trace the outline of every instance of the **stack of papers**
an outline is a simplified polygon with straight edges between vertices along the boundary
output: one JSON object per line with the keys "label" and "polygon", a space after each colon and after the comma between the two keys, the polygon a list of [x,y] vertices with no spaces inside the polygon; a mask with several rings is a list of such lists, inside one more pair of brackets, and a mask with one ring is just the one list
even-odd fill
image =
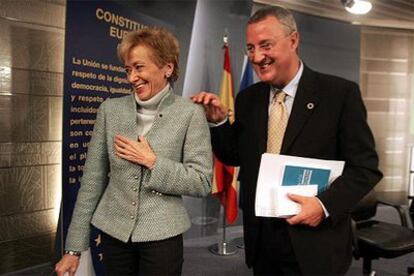
{"label": "stack of papers", "polygon": [[345,161],[337,161],[316,159],[265,153],[262,156],[257,185],[255,204],[255,208],[256,216],[271,217],[287,217],[295,215],[300,212],[300,205],[287,198],[288,193],[306,196],[314,196],[328,188],[328,187],[337,177],[341,175],[345,164]]}

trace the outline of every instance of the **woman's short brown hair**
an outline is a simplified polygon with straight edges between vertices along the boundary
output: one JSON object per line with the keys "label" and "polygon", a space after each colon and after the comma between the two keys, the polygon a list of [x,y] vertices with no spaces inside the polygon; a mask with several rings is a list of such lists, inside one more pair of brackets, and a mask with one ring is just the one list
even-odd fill
{"label": "woman's short brown hair", "polygon": [[168,79],[169,82],[175,82],[178,78],[179,70],[178,66],[179,54],[179,44],[175,36],[164,28],[160,27],[145,27],[145,28],[130,32],[123,38],[120,44],[118,44],[117,51],[118,57],[124,64],[126,56],[133,47],[140,45],[146,46],[151,49],[153,61],[160,68],[164,66],[168,63],[172,63],[174,65],[174,69],[171,75]]}

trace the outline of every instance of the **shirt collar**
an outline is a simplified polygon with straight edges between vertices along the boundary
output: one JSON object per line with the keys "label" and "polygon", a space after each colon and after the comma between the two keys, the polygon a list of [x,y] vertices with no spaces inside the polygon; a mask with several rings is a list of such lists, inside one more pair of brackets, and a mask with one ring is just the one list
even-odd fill
{"label": "shirt collar", "polygon": [[150,110],[156,110],[164,97],[165,96],[167,95],[170,90],[170,86],[168,82],[167,84],[161,91],[156,94],[151,98],[145,101],[139,99],[139,98],[134,92],[135,99],[138,105],[138,109],[142,108]]}
{"label": "shirt collar", "polygon": [[[300,79],[302,75],[304,67],[302,61],[298,61],[300,62],[300,65],[299,69],[293,79],[283,88],[282,89],[287,95],[293,98],[295,97]],[[271,88],[272,94],[273,96],[276,90],[277,92],[279,89],[272,86]]]}

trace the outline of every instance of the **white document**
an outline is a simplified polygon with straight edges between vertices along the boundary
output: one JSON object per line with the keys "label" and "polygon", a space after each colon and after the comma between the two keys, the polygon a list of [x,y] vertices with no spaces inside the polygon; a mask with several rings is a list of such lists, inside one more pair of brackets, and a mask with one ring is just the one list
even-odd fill
{"label": "white document", "polygon": [[282,181],[285,167],[288,165],[293,166],[327,169],[330,169],[329,184],[333,182],[336,178],[342,174],[345,163],[344,161],[338,161],[315,159],[266,153],[262,155],[256,191],[255,206],[255,212],[256,216],[271,217],[286,217],[294,215],[300,212],[300,205],[288,199],[285,194],[290,193],[305,196],[315,196],[317,193],[317,185],[306,185],[282,186]]}

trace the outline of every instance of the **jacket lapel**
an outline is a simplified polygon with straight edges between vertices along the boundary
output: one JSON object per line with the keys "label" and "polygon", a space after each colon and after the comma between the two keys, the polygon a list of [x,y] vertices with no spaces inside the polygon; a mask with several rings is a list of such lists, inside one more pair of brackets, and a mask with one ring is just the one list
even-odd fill
{"label": "jacket lapel", "polygon": [[317,83],[313,72],[305,64],[303,73],[299,83],[296,95],[294,101],[286,130],[283,141],[281,152],[282,154],[288,152],[294,141],[301,131],[306,123],[317,107],[320,99],[317,94]]}
{"label": "jacket lapel", "polygon": [[266,84],[262,84],[264,85],[259,87],[258,91],[255,92],[255,95],[257,95],[257,100],[253,102],[252,111],[252,116],[257,116],[257,123],[253,125],[256,127],[255,133],[259,134],[258,135],[259,150],[260,154],[266,152],[267,142],[267,131],[268,125],[267,127],[268,117],[268,110],[270,94],[270,86]]}
{"label": "jacket lapel", "polygon": [[137,131],[137,121],[136,123],[137,117],[136,115],[137,111],[136,101],[133,93],[130,95],[125,97],[126,102],[125,106],[121,109],[121,114],[119,124],[119,134],[120,134],[129,138],[130,139],[135,140],[137,139],[139,134]]}
{"label": "jacket lapel", "polygon": [[151,132],[158,128],[158,125],[165,115],[169,116],[168,115],[168,107],[169,107],[174,103],[176,95],[174,93],[172,88],[170,88],[170,91],[164,96],[159,105],[157,113],[155,116],[152,127],[151,128],[146,135],[146,137],[150,137]]}
{"label": "jacket lapel", "polygon": [[[166,110],[166,109],[174,103],[176,95],[175,96],[174,92],[172,88],[170,88],[169,92],[164,96],[160,103],[158,111],[158,115],[164,116],[162,115]],[[158,117],[154,119],[156,121],[159,116]]]}

